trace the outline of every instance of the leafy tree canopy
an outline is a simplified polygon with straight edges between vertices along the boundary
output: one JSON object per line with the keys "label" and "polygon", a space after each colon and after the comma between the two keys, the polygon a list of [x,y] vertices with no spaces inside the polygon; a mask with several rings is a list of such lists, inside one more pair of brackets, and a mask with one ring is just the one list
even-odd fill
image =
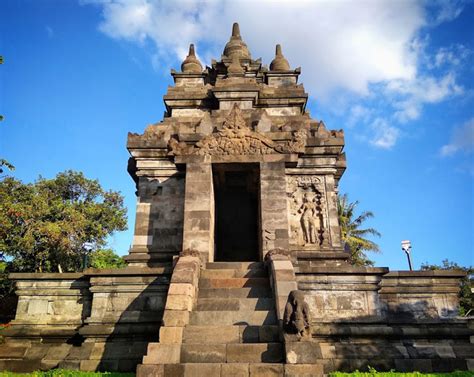
{"label": "leafy tree canopy", "polygon": [[11,171],[14,171],[15,169],[15,167],[10,163],[7,160],[0,158],[0,174],[3,174],[5,168]]}
{"label": "leafy tree canopy", "polygon": [[127,230],[126,209],[123,203],[123,197],[117,192],[104,190],[97,180],[87,179],[82,173],[69,170],[58,174],[54,179],[47,179],[40,177],[33,183],[26,184],[10,176],[4,177],[0,182],[0,252],[0,256],[12,256],[12,270],[41,272],[58,271],[59,264],[64,271],[76,271],[81,269],[85,244],[95,250],[105,247],[107,237],[116,231]]}
{"label": "leafy tree canopy", "polygon": [[471,289],[471,280],[474,273],[474,269],[472,266],[468,267],[464,267],[459,265],[455,262],[450,261],[446,259],[442,261],[442,265],[429,264],[428,262],[421,264],[421,270],[450,270],[454,269],[459,270],[466,272],[466,276],[461,280],[460,301],[460,315],[474,315],[474,295]]}
{"label": "leafy tree canopy", "polygon": [[359,201],[349,202],[348,195],[346,194],[338,197],[338,214],[341,230],[342,240],[346,243],[346,248],[350,253],[350,257],[349,262],[354,265],[361,266],[370,266],[374,265],[374,262],[368,258],[365,252],[369,251],[374,252],[380,252],[379,246],[374,242],[365,237],[372,236],[380,237],[380,233],[373,228],[362,228],[364,222],[375,215],[369,211],[365,211],[358,215],[356,213],[357,208]]}
{"label": "leafy tree canopy", "polygon": [[116,254],[113,250],[109,249],[101,249],[103,250],[98,250],[91,253],[89,261],[90,263],[90,267],[101,269],[110,268],[122,268],[126,266],[126,264],[123,258]]}

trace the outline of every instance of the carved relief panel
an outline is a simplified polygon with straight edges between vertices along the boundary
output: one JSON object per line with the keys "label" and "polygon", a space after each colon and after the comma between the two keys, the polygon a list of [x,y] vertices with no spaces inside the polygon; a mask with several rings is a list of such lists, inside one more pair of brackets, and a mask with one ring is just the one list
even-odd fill
{"label": "carved relief panel", "polygon": [[330,238],[325,184],[323,176],[305,175],[299,176],[287,176],[287,191],[288,209],[290,232],[290,244],[299,247],[310,250],[328,247]]}

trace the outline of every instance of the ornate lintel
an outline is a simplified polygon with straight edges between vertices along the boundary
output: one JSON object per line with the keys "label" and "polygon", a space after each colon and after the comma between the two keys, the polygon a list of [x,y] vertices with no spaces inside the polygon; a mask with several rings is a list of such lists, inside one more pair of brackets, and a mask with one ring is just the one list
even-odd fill
{"label": "ornate lintel", "polygon": [[293,140],[288,142],[286,146],[280,145],[269,138],[249,128],[238,105],[234,103],[234,106],[226,118],[221,129],[197,142],[193,147],[183,142],[179,142],[175,137],[171,138],[168,144],[170,151],[170,155],[208,155],[212,156],[223,155],[250,155],[269,154],[300,153],[304,152],[307,134],[305,129],[296,131]]}

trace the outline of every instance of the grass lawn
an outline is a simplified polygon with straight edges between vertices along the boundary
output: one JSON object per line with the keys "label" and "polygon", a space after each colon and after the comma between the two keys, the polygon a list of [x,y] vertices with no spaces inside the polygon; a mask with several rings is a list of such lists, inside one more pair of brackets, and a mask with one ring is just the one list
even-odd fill
{"label": "grass lawn", "polygon": [[457,371],[449,373],[432,373],[410,372],[405,373],[399,372],[378,372],[374,370],[370,370],[369,372],[355,372],[349,373],[337,372],[333,372],[328,375],[331,377],[371,377],[375,376],[380,377],[474,377],[474,371]]}

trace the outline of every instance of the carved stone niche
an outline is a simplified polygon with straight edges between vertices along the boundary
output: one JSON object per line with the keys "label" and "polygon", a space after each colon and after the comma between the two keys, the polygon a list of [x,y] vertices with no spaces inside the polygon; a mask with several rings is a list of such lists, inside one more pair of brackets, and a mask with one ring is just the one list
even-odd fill
{"label": "carved stone niche", "polygon": [[326,194],[325,186],[323,177],[312,175],[300,175],[298,176],[287,176],[288,218],[289,216],[290,238],[290,245],[305,250],[320,250],[329,247],[329,230],[328,226]]}

